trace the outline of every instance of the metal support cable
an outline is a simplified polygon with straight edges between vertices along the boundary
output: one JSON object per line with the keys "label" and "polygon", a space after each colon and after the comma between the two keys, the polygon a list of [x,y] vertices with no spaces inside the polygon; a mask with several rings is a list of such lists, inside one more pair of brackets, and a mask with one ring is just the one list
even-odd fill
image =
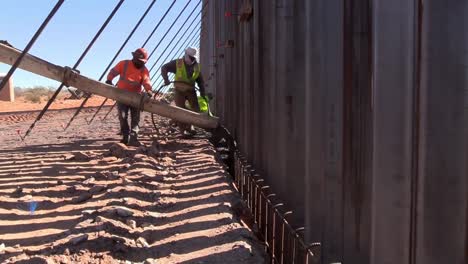
{"label": "metal support cable", "polygon": [[[129,41],[147,15],[153,7],[156,1],[157,0],[152,0],[152,1],[138,21],[130,33],[127,37],[127,39],[123,42],[121,46],[117,52],[111,60],[103,72],[98,80],[102,82],[102,80],[108,71]],[[90,96],[88,96],[88,97],[84,99],[64,129],[65,130],[70,126],[73,121],[78,115],[84,107],[88,100],[89,100]],[[106,98],[101,104],[98,110],[104,106],[108,99]],[[94,115],[93,118],[91,119],[94,119]]]}
{"label": "metal support cable", "polygon": [[64,2],[64,0],[59,0],[38,29],[33,36],[20,55],[0,83],[0,91],[4,88],[6,84],[9,80],[23,59],[24,57],[29,51],[35,42],[49,22],[59,9]]}
{"label": "metal support cable", "polygon": [[[148,57],[149,60],[159,46],[166,37],[168,33],[169,33],[176,23],[177,21],[187,8],[190,3],[191,0],[189,0],[182,10],[179,13],[172,23],[170,27],[169,27],[161,38],[156,46],[151,52]],[[187,22],[190,17],[196,9],[200,4],[202,0],[199,0],[199,1],[197,5],[187,17],[183,24],[179,29],[176,34],[177,35]],[[91,124],[95,118],[95,117],[100,111],[108,99],[106,98],[101,104],[96,112],[88,124]],[[117,103],[115,101],[111,108],[107,113],[102,120],[105,120],[109,114],[114,108]]]}
{"label": "metal support cable", "polygon": [[[115,14],[119,9],[125,0],[120,0],[115,7],[111,13],[101,27],[90,42],[79,58],[76,62],[73,67],[73,70],[77,70],[76,69],[82,61],[101,34],[111,20]],[[56,98],[64,86],[64,83],[61,83],[59,87],[56,90],[53,95],[48,101],[33,123],[31,125],[27,131],[24,137],[25,138],[27,137],[35,126],[37,122],[41,119],[52,103]]]}
{"label": "metal support cable", "polygon": [[176,2],[176,0],[174,0],[165,13],[159,21],[144,43],[143,43],[142,47],[144,48],[149,41],[152,37],[153,35],[165,18]]}
{"label": "metal support cable", "polygon": [[167,30],[164,35],[163,35],[158,43],[149,55],[148,59],[150,59],[159,46],[165,38],[169,32],[170,32],[172,28],[176,23],[185,10],[188,6],[190,4],[191,0],[189,0],[187,3],[178,15],[174,20],[170,27]]}
{"label": "metal support cable", "polygon": [[[199,2],[196,7],[196,8],[192,10],[192,11],[184,22],[180,27],[176,33],[175,33],[173,37],[166,46],[166,47],[162,53],[160,54],[163,54],[174,41],[175,39],[183,28],[184,28],[188,21],[190,17],[194,13],[195,9],[199,6],[201,2],[199,0]],[[152,67],[149,69],[150,73],[156,64],[155,62]],[[195,18],[190,22],[193,23],[196,19],[198,17],[193,17]]]}
{"label": "metal support cable", "polygon": [[[166,52],[170,46],[174,43],[173,39],[166,47],[162,53],[161,53],[159,57],[154,63],[152,67],[149,71],[150,72],[151,72],[160,60],[161,58]],[[181,40],[186,34],[190,28],[191,27],[187,27],[185,31],[181,36],[179,39],[176,43],[179,43],[181,42]],[[194,18],[191,22],[192,25],[198,17],[194,17]],[[197,28],[200,24],[200,20],[197,25],[194,27]],[[150,79],[154,77],[154,76],[150,78]],[[176,37],[177,35],[173,36]],[[178,45],[176,44],[176,45],[174,47]]]}
{"label": "metal support cable", "polygon": [[[196,36],[197,35],[197,31],[194,30],[185,40],[184,42],[177,46],[174,46],[173,48],[162,62],[160,63],[158,68],[156,69],[160,69],[165,62],[166,64],[166,62],[171,54],[174,54],[174,50],[176,50],[176,48],[180,48],[176,51],[175,55],[176,54],[179,52],[183,52],[186,44],[193,40]],[[161,83],[160,81],[159,85],[155,86],[154,85],[158,80],[162,80],[162,76],[160,75],[155,81],[154,79],[152,86],[155,87],[160,87],[159,90],[158,91],[162,88],[161,86],[160,88]],[[160,71],[155,71],[151,79],[155,77],[155,75]]]}
{"label": "metal support cable", "polygon": [[[201,12],[199,13],[203,13],[203,12],[206,7],[208,3],[207,1],[202,8]],[[200,23],[197,24],[197,26],[200,25],[201,22],[204,18],[206,14],[207,13],[203,14],[200,20]],[[154,65],[155,67],[157,61],[159,61],[159,60],[163,55],[163,53],[162,53],[157,60],[153,65],[152,68],[154,68]],[[172,53],[174,51],[175,47],[169,52]],[[187,31],[186,29],[186,31],[181,35],[185,35]],[[154,73],[153,76],[149,79],[152,79],[155,75]],[[186,39],[186,40],[190,38],[191,35]],[[157,80],[152,83],[154,84]],[[177,41],[180,42],[180,39]],[[150,71],[151,73],[151,70]]]}
{"label": "metal support cable", "polygon": [[[157,92],[156,94],[160,93],[161,95],[160,99],[162,96],[162,94],[166,93],[168,91],[169,87],[165,86],[167,87],[162,86],[161,87]],[[193,45],[195,44],[197,40],[196,39],[189,45]],[[162,81],[163,81],[162,79],[158,85],[162,85]],[[199,45],[200,41],[198,39],[198,44],[195,45]],[[164,89],[161,89],[162,88]]]}
{"label": "metal support cable", "polygon": [[[151,71],[164,54],[164,53],[165,52],[161,53],[155,63],[153,64],[151,69],[150,72],[151,74]],[[182,39],[190,28],[189,29],[188,27],[176,43],[180,43],[183,41],[181,41]],[[183,46],[192,35],[190,35],[197,31],[193,31],[185,40],[184,44],[181,46]],[[195,27],[195,28],[200,24],[204,17],[204,15],[203,15],[200,20],[200,21]],[[170,54],[173,53],[176,48],[174,45],[174,48],[169,52]],[[206,7],[206,2],[202,9],[200,13],[202,13],[203,12],[205,7]],[[157,72],[155,72],[150,79],[153,79]],[[154,84],[157,80],[156,79],[153,83],[154,86]],[[168,58],[164,59],[167,60],[167,59]],[[157,67],[156,69],[158,69]]]}
{"label": "metal support cable", "polygon": [[[184,53],[183,52],[184,48],[187,43],[190,43],[197,39],[196,38],[200,31],[198,29],[198,32],[196,31],[193,32],[182,44],[178,46],[179,50],[178,50],[175,55],[173,52],[174,51],[176,47],[174,47],[172,51],[166,57],[161,63],[159,67],[160,68],[164,62],[168,60],[168,59],[171,54],[175,57],[177,56],[176,54],[180,52]],[[161,84],[163,80],[162,81],[162,77],[161,76],[161,80],[157,86],[154,87],[160,87]],[[155,80],[153,84],[154,85],[159,78]],[[157,73],[156,71],[155,75]],[[193,33],[193,37],[192,35]],[[153,76],[154,78],[154,75]],[[167,90],[167,87],[166,88]]]}
{"label": "metal support cable", "polygon": [[[111,107],[104,117],[103,116],[102,120],[108,119],[107,118],[112,111],[115,107],[117,103],[116,101]],[[162,87],[163,89],[162,85],[158,90],[158,91],[161,90]],[[197,35],[195,34],[192,38],[191,40]],[[188,39],[188,37],[184,43],[184,45],[187,41]],[[91,119],[90,124],[92,121]]]}
{"label": "metal support cable", "polygon": [[[162,41],[167,35],[180,17],[184,12],[190,3],[191,0],[189,0],[187,3],[179,13],[177,17],[176,17],[171,25],[167,30],[156,46],[153,50],[148,57],[148,60],[156,50],[158,47],[162,42]],[[91,124],[94,120],[97,115],[108,100],[108,98],[107,98],[103,100],[103,101],[91,119],[88,123],[89,124]],[[113,109],[116,103],[114,103],[115,104],[111,107],[111,111]],[[108,114],[102,119],[103,121],[107,116]],[[108,70],[107,68],[106,71]]]}

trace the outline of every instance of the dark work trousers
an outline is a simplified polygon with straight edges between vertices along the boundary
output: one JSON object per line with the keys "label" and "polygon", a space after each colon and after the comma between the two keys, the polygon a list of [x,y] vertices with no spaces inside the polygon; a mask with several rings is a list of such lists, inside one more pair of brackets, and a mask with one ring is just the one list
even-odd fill
{"label": "dark work trousers", "polygon": [[[123,136],[127,136],[130,135],[135,137],[137,136],[139,131],[140,113],[139,109],[121,103],[117,103],[118,113],[121,130]],[[128,122],[128,114],[130,111],[131,119],[131,131]]]}
{"label": "dark work trousers", "polygon": [[[195,89],[185,92],[180,91],[176,89],[175,90],[174,95],[174,99],[176,106],[186,109],[185,102],[188,101],[193,111],[200,112],[200,110],[196,93]],[[178,122],[178,125],[182,132],[189,129],[191,125],[187,124]]]}

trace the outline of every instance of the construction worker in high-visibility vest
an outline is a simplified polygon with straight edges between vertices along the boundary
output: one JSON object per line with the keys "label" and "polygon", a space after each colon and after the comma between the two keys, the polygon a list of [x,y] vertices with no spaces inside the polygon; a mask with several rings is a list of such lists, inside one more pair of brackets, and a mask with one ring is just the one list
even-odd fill
{"label": "construction worker in high-visibility vest", "polygon": [[[190,105],[190,110],[200,113],[200,109],[195,88],[195,82],[198,86],[201,98],[205,98],[205,84],[201,72],[200,65],[197,60],[197,49],[192,47],[186,48],[184,57],[179,59],[174,60],[167,63],[162,66],[161,71],[162,78],[164,79],[165,85],[169,85],[168,73],[170,72],[175,74],[174,90],[174,99],[176,106],[186,109],[186,100]],[[185,136],[190,136],[195,134],[195,131],[191,125],[180,123],[178,123],[181,133]]]}
{"label": "construction worker in high-visibility vest", "polygon": [[[152,87],[149,75],[149,70],[144,66],[148,59],[148,53],[144,48],[140,48],[133,52],[132,51],[133,60],[124,60],[119,62],[108,74],[106,84],[113,85],[112,81],[117,75],[121,75],[117,84],[117,88],[137,93],[141,93],[142,85],[149,97],[152,97]],[[121,103],[117,103],[118,114],[121,132],[123,138],[120,142],[131,146],[139,146],[141,145],[138,139],[140,116],[140,109]],[[130,112],[131,119],[130,128],[128,122],[128,114]]]}

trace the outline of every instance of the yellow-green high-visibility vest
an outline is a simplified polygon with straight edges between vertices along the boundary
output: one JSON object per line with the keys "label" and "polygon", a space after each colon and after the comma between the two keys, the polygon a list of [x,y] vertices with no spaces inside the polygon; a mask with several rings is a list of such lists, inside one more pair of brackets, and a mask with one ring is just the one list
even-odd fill
{"label": "yellow-green high-visibility vest", "polygon": [[196,63],[198,64],[194,67],[194,70],[192,76],[188,77],[185,65],[183,59],[178,59],[176,62],[176,68],[175,81],[185,82],[195,86],[195,82],[198,78],[200,74],[200,64]]}

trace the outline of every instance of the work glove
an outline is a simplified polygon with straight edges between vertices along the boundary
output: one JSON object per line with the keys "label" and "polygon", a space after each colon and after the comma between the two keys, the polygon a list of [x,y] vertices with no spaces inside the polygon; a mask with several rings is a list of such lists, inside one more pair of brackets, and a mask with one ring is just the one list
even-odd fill
{"label": "work glove", "polygon": [[154,94],[153,93],[151,90],[146,92],[149,97],[152,98]]}
{"label": "work glove", "polygon": [[114,86],[114,85],[111,80],[106,80],[106,82],[105,83],[109,85]]}

